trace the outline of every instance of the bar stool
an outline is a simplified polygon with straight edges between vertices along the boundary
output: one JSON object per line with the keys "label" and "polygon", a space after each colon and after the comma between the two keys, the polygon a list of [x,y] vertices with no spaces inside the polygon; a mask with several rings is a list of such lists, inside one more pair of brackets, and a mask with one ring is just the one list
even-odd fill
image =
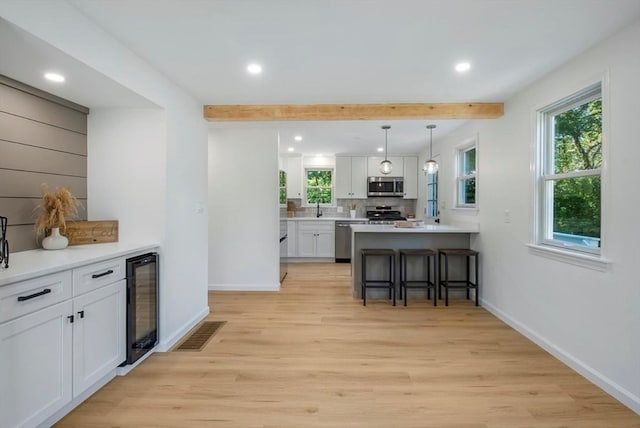
{"label": "bar stool", "polygon": [[[449,288],[462,288],[466,289],[466,298],[470,299],[470,289],[475,289],[475,305],[478,306],[479,290],[478,262],[479,252],[469,249],[438,249],[438,288],[439,298],[441,298],[441,287],[445,287],[445,306],[448,306],[448,292]],[[466,260],[466,279],[462,280],[449,280],[449,256],[463,256]],[[474,256],[475,282],[471,282],[470,277],[470,258]],[[444,258],[444,269],[442,269],[442,261]],[[440,275],[444,272],[444,278]]]}
{"label": "bar stool", "polygon": [[[436,261],[437,252],[431,249],[399,249],[400,277],[400,298],[404,298],[404,306],[407,306],[407,299],[408,289],[413,288],[421,288],[427,290],[427,299],[431,299],[431,288],[434,291],[433,304],[437,306],[437,293],[435,279],[436,265]],[[407,280],[407,257],[419,257],[424,264],[426,273],[426,277],[414,280]]]}
{"label": "bar stool", "polygon": [[[362,265],[361,289],[363,301],[363,305],[366,306],[366,290],[369,288],[387,288],[389,291],[389,299],[393,299],[393,306],[396,305],[395,268],[396,264],[396,252],[391,249],[361,249]],[[388,278],[367,278],[367,258],[371,257],[382,257],[388,259]]]}

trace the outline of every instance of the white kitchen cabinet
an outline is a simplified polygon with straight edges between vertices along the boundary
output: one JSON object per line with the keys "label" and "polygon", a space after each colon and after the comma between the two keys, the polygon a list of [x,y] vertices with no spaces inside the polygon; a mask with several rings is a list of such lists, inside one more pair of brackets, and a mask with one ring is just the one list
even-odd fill
{"label": "white kitchen cabinet", "polygon": [[390,174],[385,175],[381,173],[380,168],[380,163],[386,158],[378,156],[367,157],[367,175],[370,177],[378,177],[382,176],[393,177],[404,177],[403,166],[403,157],[396,157],[388,156],[387,158],[392,164],[392,170]]}
{"label": "white kitchen cabinet", "polygon": [[358,157],[336,157],[336,198],[341,199],[367,199],[367,165],[365,157],[360,156]]}
{"label": "white kitchen cabinet", "polygon": [[126,301],[126,280],[121,280],[114,283],[78,297],[73,300],[74,325],[73,334],[73,396],[77,396],[105,376],[126,359],[126,319],[125,315]]}
{"label": "white kitchen cabinet", "polygon": [[115,370],[126,358],[126,299],[125,256],[80,265],[76,264],[73,269],[66,269],[25,280],[0,284],[0,388],[0,426],[4,428],[28,428],[50,423],[59,417],[64,408],[78,404],[85,398],[87,390],[115,376]]}
{"label": "white kitchen cabinet", "polygon": [[403,157],[403,165],[404,177],[403,181],[404,191],[404,199],[418,199],[418,157]]}
{"label": "white kitchen cabinet", "polygon": [[288,253],[288,257],[297,257],[297,229],[295,221],[287,221],[287,237]]}
{"label": "white kitchen cabinet", "polygon": [[302,157],[290,157],[286,159],[287,166],[286,170],[287,174],[287,199],[302,199]]}
{"label": "white kitchen cabinet", "polygon": [[335,232],[334,228],[335,222],[331,221],[305,221],[303,222],[298,222],[297,239],[297,257],[333,258],[335,254],[335,248],[334,244],[335,236]]}
{"label": "white kitchen cabinet", "polygon": [[72,313],[72,302],[68,300],[0,324],[0,399],[0,426],[8,428],[17,427],[36,427],[72,400],[72,324],[68,318]]}

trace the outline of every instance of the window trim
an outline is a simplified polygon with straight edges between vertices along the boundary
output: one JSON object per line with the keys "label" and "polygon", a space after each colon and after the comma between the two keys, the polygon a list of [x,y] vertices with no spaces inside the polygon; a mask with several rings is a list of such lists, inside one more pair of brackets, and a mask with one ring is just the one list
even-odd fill
{"label": "window trim", "polygon": [[[438,187],[439,175],[439,170],[431,174],[425,172],[425,218],[439,219],[439,206],[438,201],[439,191]],[[429,199],[429,188],[430,186],[434,187],[432,191],[434,196],[433,199]],[[429,208],[431,202],[433,211],[435,211],[435,215],[431,215]],[[432,178],[432,182],[430,184],[429,180],[430,176]]]}
{"label": "window trim", "polygon": [[[542,239],[544,231],[542,220],[545,215],[545,207],[542,188],[547,183],[542,179],[545,165],[544,146],[541,140],[545,131],[545,125],[542,115],[550,113],[564,111],[571,109],[573,105],[567,103],[574,97],[574,107],[590,101],[584,94],[594,87],[600,86],[600,98],[602,102],[602,167],[592,170],[576,171],[560,174],[548,174],[549,178],[575,178],[583,176],[593,176],[599,173],[601,180],[601,239],[609,234],[607,223],[608,211],[609,183],[607,171],[609,147],[610,124],[610,109],[609,72],[605,71],[601,76],[583,81],[574,86],[572,90],[568,90],[554,97],[550,102],[536,106],[532,110],[532,129],[530,175],[531,179],[531,218],[530,241],[527,245],[531,254],[578,266],[603,272],[608,270],[613,262],[606,257],[606,240],[601,240],[599,251],[595,252],[585,251],[586,246],[554,245]],[[553,108],[561,105],[565,108]]]}
{"label": "window trim", "polygon": [[[477,134],[466,139],[455,148],[454,155],[455,162],[454,177],[454,203],[453,210],[464,212],[477,212],[479,207],[478,194],[479,159],[478,155],[479,151]],[[462,204],[461,201],[460,188],[462,180],[470,179],[471,178],[475,178],[476,183],[475,196],[475,204]],[[462,163],[464,159],[464,153],[474,148],[476,152],[475,163],[475,174],[461,175],[462,167]]]}
{"label": "window trim", "polygon": [[[309,203],[307,198],[308,196],[307,190],[309,187],[307,184],[308,179],[307,177],[308,171],[331,171],[331,203],[320,203],[320,207],[336,207],[335,182],[335,167],[327,166],[303,166],[303,194],[302,207],[315,207],[318,205],[315,203]],[[314,186],[310,188],[316,188]]]}

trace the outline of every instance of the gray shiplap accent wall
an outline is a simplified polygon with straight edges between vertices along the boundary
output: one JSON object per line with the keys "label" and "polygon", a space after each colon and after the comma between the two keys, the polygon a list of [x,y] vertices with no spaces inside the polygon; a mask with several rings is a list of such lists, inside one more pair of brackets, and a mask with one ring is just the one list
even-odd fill
{"label": "gray shiplap accent wall", "polygon": [[34,232],[35,208],[42,196],[42,184],[46,183],[52,191],[65,185],[83,205],[80,211],[80,219],[86,219],[87,195],[87,109],[7,78],[0,75],[0,215],[8,217],[7,237],[13,253],[40,247]]}

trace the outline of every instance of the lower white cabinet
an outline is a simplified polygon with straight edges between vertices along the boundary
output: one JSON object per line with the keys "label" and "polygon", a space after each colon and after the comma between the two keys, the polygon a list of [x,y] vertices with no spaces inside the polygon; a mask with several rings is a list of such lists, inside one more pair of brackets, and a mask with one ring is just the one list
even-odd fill
{"label": "lower white cabinet", "polygon": [[[115,368],[126,359],[126,284],[124,269],[112,266],[124,266],[124,259],[112,259],[0,287],[0,301],[5,318],[0,318],[0,428],[28,428],[40,425],[93,385],[110,374],[115,375]],[[81,274],[88,270],[95,273],[80,281]]]}
{"label": "lower white cabinet", "polygon": [[297,238],[297,257],[304,257],[333,258],[335,255],[335,249],[334,242],[335,236],[334,221],[306,221],[298,223]]}
{"label": "lower white cabinet", "polygon": [[73,299],[73,312],[74,316],[73,331],[73,397],[77,396],[106,375],[126,359],[126,321],[125,317],[126,301],[126,281],[122,280],[115,283]]}
{"label": "lower white cabinet", "polygon": [[73,313],[72,301],[66,301],[4,323],[0,325],[0,427],[35,427],[72,400],[72,325],[67,317]]}

